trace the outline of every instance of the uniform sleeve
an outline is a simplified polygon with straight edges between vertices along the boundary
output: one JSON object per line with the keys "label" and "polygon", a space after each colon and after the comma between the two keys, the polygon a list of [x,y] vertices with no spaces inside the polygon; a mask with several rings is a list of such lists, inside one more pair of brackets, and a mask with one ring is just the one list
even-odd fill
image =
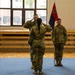
{"label": "uniform sleeve", "polygon": [[65,44],[68,38],[67,32],[65,28],[64,29],[64,44]]}
{"label": "uniform sleeve", "polygon": [[28,21],[22,25],[24,26],[22,27],[30,29],[31,24],[31,20],[29,21]]}
{"label": "uniform sleeve", "polygon": [[33,28],[31,28],[29,37],[28,42],[29,45],[32,45],[34,37],[33,30]]}
{"label": "uniform sleeve", "polygon": [[55,31],[53,29],[51,35],[52,36],[52,40],[55,41]]}
{"label": "uniform sleeve", "polygon": [[51,35],[53,43],[53,44],[57,43],[55,41],[56,29],[55,27],[54,29],[52,29]]}
{"label": "uniform sleeve", "polygon": [[44,27],[45,25],[46,31],[46,32],[50,32],[52,29],[50,25],[47,25],[43,23]]}

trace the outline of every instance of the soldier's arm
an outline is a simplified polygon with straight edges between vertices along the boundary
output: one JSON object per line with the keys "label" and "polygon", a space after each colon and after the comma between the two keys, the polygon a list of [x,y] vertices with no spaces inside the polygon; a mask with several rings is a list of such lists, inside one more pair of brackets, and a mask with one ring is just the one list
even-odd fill
{"label": "soldier's arm", "polygon": [[55,30],[53,29],[51,33],[51,37],[52,37],[53,44],[55,44]]}
{"label": "soldier's arm", "polygon": [[24,28],[30,28],[31,24],[31,21],[32,20],[28,21],[25,23],[23,25]]}
{"label": "soldier's arm", "polygon": [[45,27],[46,28],[46,32],[50,32],[52,29],[53,28],[49,25],[42,23]]}
{"label": "soldier's arm", "polygon": [[65,44],[68,38],[67,32],[65,28],[64,29],[64,44]]}
{"label": "soldier's arm", "polygon": [[29,37],[28,42],[28,44],[32,46],[33,40],[34,39],[33,28],[31,28]]}

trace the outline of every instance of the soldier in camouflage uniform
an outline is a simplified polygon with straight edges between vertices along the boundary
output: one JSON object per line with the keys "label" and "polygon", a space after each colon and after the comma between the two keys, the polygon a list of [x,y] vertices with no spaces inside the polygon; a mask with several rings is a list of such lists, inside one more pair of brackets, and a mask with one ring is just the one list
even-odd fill
{"label": "soldier in camouflage uniform", "polygon": [[[39,15],[35,14],[32,20],[30,20],[23,24],[24,29],[25,28],[28,28],[30,31],[31,29],[35,24],[36,26],[36,23],[38,16]],[[30,48],[30,53],[31,63],[33,59],[33,51],[31,45]],[[33,69],[33,63],[31,68]]]}
{"label": "soldier in camouflage uniform", "polygon": [[62,61],[63,53],[64,46],[67,40],[67,33],[65,27],[61,25],[61,19],[59,18],[58,17],[57,24],[54,28],[53,32],[52,33],[52,37],[55,48],[54,59],[55,57],[56,62],[55,66],[63,66],[61,62]]}
{"label": "soldier in camouflage uniform", "polygon": [[42,19],[40,18],[37,19],[37,24],[31,28],[29,39],[28,43],[32,46],[33,50],[33,60],[34,72],[32,73],[37,74],[37,71],[39,71],[39,75],[40,74],[44,73],[42,71],[43,57],[45,51],[45,47],[44,38],[46,32],[50,32],[52,28],[51,29],[50,25],[48,25],[42,24]]}

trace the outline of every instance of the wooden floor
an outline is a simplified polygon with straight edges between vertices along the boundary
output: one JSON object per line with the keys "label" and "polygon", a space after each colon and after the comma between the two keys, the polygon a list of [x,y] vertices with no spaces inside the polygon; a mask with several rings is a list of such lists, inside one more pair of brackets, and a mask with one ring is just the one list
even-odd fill
{"label": "wooden floor", "polygon": [[[30,57],[30,53],[28,52],[17,52],[5,53],[0,52],[0,58],[29,58]],[[75,58],[75,52],[64,52],[63,57],[66,58]],[[54,57],[54,53],[52,52],[46,52],[44,55],[45,58],[53,58]]]}

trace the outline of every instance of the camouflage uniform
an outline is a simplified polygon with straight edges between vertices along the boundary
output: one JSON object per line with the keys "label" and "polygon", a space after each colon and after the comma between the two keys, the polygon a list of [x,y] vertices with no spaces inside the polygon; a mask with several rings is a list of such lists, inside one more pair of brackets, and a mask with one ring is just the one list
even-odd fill
{"label": "camouflage uniform", "polygon": [[40,26],[40,33],[37,32],[39,32],[38,27],[38,25],[33,26],[30,32],[29,43],[31,46],[32,44],[33,52],[33,62],[34,70],[41,70],[42,69],[43,57],[45,51],[45,47],[44,38],[46,32],[50,32],[51,31],[51,27],[48,25],[44,25],[46,24]]}
{"label": "camouflage uniform", "polygon": [[[36,21],[33,21],[33,23],[30,19],[30,21],[28,21],[25,23],[24,23],[23,27],[26,28],[28,28],[30,31],[31,29],[35,24],[36,26]],[[33,51],[31,45],[30,48],[30,57],[32,63],[33,57]]]}
{"label": "camouflage uniform", "polygon": [[35,24],[36,26],[36,21],[33,21],[33,23],[30,19],[30,21],[28,21],[25,23],[23,25],[24,28],[28,28],[30,31],[31,29]]}
{"label": "camouflage uniform", "polygon": [[52,37],[55,48],[55,51],[54,56],[56,57],[54,57],[56,61],[57,62],[61,62],[63,56],[63,52],[64,46],[67,40],[67,33],[65,27],[61,25],[57,25],[52,32]]}

